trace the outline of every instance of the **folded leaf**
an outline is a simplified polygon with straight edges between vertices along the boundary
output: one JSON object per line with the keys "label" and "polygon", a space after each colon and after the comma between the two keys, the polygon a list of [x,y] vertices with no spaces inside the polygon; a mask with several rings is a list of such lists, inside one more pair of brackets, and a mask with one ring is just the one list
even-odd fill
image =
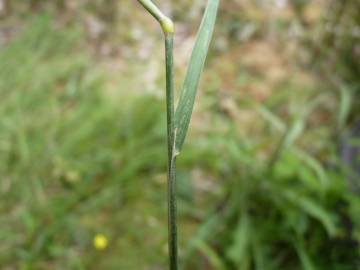
{"label": "folded leaf", "polygon": [[186,75],[177,108],[175,114],[175,126],[176,130],[175,143],[175,152],[179,154],[185,139],[190,121],[200,77],[204,66],[216,19],[219,2],[219,0],[208,0],[207,6],[198,32],[197,37],[192,53]]}

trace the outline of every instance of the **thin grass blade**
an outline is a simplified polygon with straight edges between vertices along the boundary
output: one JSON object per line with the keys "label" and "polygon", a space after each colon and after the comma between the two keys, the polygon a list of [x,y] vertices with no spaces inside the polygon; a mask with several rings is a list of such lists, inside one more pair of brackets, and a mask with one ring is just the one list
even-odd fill
{"label": "thin grass blade", "polygon": [[219,4],[219,0],[208,0],[206,9],[198,32],[197,37],[192,53],[184,82],[179,101],[175,114],[175,126],[176,130],[175,145],[175,154],[180,152],[185,139],[190,121],[198,86],[208,51],[214,28]]}

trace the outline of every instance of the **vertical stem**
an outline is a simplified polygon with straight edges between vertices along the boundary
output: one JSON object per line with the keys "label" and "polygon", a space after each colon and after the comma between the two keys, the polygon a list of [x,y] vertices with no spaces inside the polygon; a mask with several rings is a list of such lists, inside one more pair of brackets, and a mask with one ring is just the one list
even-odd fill
{"label": "vertical stem", "polygon": [[175,115],[174,105],[173,64],[173,48],[174,24],[171,19],[164,15],[151,0],[137,0],[160,24],[165,36],[166,73],[166,97],[167,119],[167,135],[168,157],[168,236],[169,258],[169,270],[178,270],[177,234],[176,215],[176,165],[175,142],[176,133],[175,128],[174,113]]}
{"label": "vertical stem", "polygon": [[174,110],[174,104],[173,59],[173,33],[165,33],[165,43],[166,65],[166,97],[167,119],[167,135],[168,157],[168,238],[169,260],[169,270],[177,270],[178,268],[177,234],[176,209],[176,156],[174,152],[175,146],[175,137]]}

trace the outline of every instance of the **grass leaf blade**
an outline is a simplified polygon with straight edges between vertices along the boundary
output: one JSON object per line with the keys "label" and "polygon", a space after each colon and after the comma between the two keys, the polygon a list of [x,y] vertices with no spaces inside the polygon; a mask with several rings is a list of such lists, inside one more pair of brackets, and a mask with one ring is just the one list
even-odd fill
{"label": "grass leaf blade", "polygon": [[181,149],[185,139],[190,121],[200,77],[204,66],[215,24],[219,4],[219,0],[208,0],[207,6],[198,32],[197,37],[192,53],[179,101],[175,114],[175,120],[176,134],[175,143],[176,153],[179,153]]}

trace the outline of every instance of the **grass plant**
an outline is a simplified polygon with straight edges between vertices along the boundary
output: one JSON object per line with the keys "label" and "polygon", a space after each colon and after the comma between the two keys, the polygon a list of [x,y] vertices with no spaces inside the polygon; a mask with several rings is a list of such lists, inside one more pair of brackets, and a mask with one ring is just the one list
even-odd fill
{"label": "grass plant", "polygon": [[219,0],[209,0],[205,12],[198,34],[189,64],[178,105],[175,112],[174,99],[174,79],[173,56],[173,47],[175,27],[171,19],[164,15],[151,0],[138,0],[152,16],[159,22],[164,33],[165,45],[166,73],[166,94],[167,128],[168,166],[168,230],[169,268],[172,270],[178,269],[177,231],[176,210],[176,157],[180,152],[186,136],[190,121],[200,77],[204,66],[216,19]]}

